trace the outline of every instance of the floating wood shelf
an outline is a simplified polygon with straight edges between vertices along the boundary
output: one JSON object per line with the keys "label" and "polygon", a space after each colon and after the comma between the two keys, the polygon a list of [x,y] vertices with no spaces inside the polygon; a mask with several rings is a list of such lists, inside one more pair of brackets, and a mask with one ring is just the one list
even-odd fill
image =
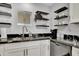
{"label": "floating wood shelf", "polygon": [[45,14],[43,15],[48,15],[49,13],[41,11],[36,11],[36,13]]}
{"label": "floating wood shelf", "polygon": [[69,8],[66,7],[63,7],[55,11],[55,13],[59,13]]}
{"label": "floating wood shelf", "polygon": [[69,24],[60,24],[58,25],[53,25],[56,26],[67,26]]}
{"label": "floating wood shelf", "polygon": [[0,6],[4,7],[9,8],[11,9],[11,7],[12,9],[11,4],[5,3],[0,3]]}
{"label": "floating wood shelf", "polygon": [[7,25],[11,25],[11,23],[8,23],[0,22],[1,25],[4,25],[2,24]]}
{"label": "floating wood shelf", "polygon": [[73,22],[70,24],[79,24],[79,22]]}
{"label": "floating wood shelf", "polygon": [[39,20],[43,20],[48,21],[50,19],[44,18],[36,18],[35,22],[36,21]]}
{"label": "floating wood shelf", "polygon": [[50,19],[44,18],[40,19],[42,20],[46,20],[46,21]]}
{"label": "floating wood shelf", "polygon": [[38,27],[50,27],[47,25],[35,25]]}
{"label": "floating wood shelf", "polygon": [[69,17],[65,15],[62,16],[59,17],[58,15],[56,18],[53,19],[57,20]]}
{"label": "floating wood shelf", "polygon": [[11,27],[11,23],[0,22],[0,28],[7,28]]}
{"label": "floating wood shelf", "polygon": [[0,15],[9,16],[11,17],[12,16],[11,13],[4,12],[0,12]]}

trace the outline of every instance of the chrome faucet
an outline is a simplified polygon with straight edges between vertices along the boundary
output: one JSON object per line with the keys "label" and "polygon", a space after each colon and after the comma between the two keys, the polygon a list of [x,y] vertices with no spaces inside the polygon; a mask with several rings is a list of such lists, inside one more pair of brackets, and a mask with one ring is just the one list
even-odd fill
{"label": "chrome faucet", "polygon": [[24,33],[25,28],[28,33],[29,31],[28,35],[29,33],[29,39],[31,39],[32,35],[32,34],[25,25],[22,27],[22,39],[25,40]]}

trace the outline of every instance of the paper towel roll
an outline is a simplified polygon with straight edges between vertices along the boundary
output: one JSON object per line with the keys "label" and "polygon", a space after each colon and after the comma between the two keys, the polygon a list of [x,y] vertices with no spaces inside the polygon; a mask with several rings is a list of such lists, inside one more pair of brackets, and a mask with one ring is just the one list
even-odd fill
{"label": "paper towel roll", "polygon": [[7,38],[6,28],[1,28],[1,38]]}

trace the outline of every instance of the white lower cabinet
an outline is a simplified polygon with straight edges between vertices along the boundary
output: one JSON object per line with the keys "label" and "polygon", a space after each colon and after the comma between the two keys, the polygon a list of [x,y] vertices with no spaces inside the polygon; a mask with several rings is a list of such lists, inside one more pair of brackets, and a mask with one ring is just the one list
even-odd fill
{"label": "white lower cabinet", "polygon": [[7,50],[4,55],[7,56],[24,56],[24,49],[15,49],[11,50]]}
{"label": "white lower cabinet", "polygon": [[41,56],[50,56],[50,46],[48,45],[45,45],[41,46]]}
{"label": "white lower cabinet", "polygon": [[40,45],[36,46],[30,47],[28,47],[27,52],[28,54],[26,55],[31,56],[40,56],[41,55],[40,52]]}
{"label": "white lower cabinet", "polygon": [[73,47],[72,48],[72,56],[79,56],[79,48]]}
{"label": "white lower cabinet", "polygon": [[41,51],[41,56],[50,56],[50,40],[44,40],[46,41],[41,41],[41,49],[40,47]]}
{"label": "white lower cabinet", "polygon": [[5,56],[40,56],[40,46],[38,47],[29,47],[25,49],[19,49],[15,48],[17,49],[9,50],[8,52],[8,49],[5,53]]}
{"label": "white lower cabinet", "polygon": [[49,40],[43,40],[41,41],[37,41],[27,42],[19,43],[15,43],[5,44],[4,52],[3,55],[6,56],[49,56],[50,54],[50,45],[48,44],[50,44]]}
{"label": "white lower cabinet", "polygon": [[4,45],[0,45],[0,56],[3,56],[4,52]]}

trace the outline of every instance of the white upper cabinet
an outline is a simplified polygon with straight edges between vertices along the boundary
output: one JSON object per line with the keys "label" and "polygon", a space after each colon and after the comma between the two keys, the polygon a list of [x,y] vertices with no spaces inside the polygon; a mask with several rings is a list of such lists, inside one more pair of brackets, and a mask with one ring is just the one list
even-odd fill
{"label": "white upper cabinet", "polygon": [[79,21],[79,3],[71,3],[70,6],[70,23],[78,23]]}

